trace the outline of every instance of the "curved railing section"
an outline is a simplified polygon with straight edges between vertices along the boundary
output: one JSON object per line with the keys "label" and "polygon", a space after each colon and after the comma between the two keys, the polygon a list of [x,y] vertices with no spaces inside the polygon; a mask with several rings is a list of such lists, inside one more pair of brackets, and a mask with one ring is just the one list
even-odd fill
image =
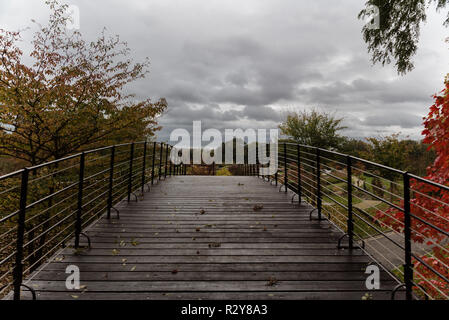
{"label": "curved railing section", "polygon": [[47,260],[60,248],[73,245],[76,250],[84,244],[90,247],[90,241],[83,230],[102,216],[113,218],[119,216],[119,204],[123,201],[137,201],[150,186],[171,175],[182,174],[185,170],[184,166],[171,164],[169,154],[172,147],[168,144],[152,142],[136,142],[110,146],[78,153],[64,158],[20,170],[0,177],[0,297],[13,290],[14,299],[20,299],[20,294],[23,289],[33,290],[22,283],[23,279]]}
{"label": "curved railing section", "polygon": [[[309,146],[286,142],[278,143],[278,169],[272,176],[261,176],[259,169],[267,164],[262,165],[259,160],[260,145],[256,145],[256,152],[250,155],[246,146],[243,164],[214,164],[210,165],[172,164],[169,155],[172,147],[166,144],[153,142],[135,142],[86,151],[68,157],[25,169],[0,177],[0,297],[13,289],[15,299],[19,299],[21,289],[33,290],[23,285],[23,279],[64,246],[89,246],[89,239],[83,231],[93,222],[103,216],[110,218],[119,217],[119,202],[138,200],[151,185],[172,175],[201,174],[216,175],[226,166],[231,169],[225,171],[234,175],[247,175],[258,176],[277,186],[280,192],[293,192],[292,201],[310,205],[310,219],[326,220],[343,233],[336,245],[339,249],[363,250],[399,281],[392,295],[394,299],[397,290],[404,291],[407,299],[449,299],[449,202],[449,187],[406,172],[345,154]],[[267,149],[265,155],[269,155],[270,145],[265,145]]]}
{"label": "curved railing section", "polygon": [[[286,142],[278,144],[278,170],[274,175],[262,177],[278,186],[281,192],[293,191],[293,196],[299,203],[306,202],[314,207],[310,214],[310,219],[327,220],[344,233],[336,245],[341,249],[362,249],[398,280],[399,284],[392,293],[393,300],[397,290],[405,290],[406,299],[420,298],[425,299],[449,299],[449,204],[445,199],[449,198],[449,187],[406,172],[345,154],[309,146]],[[254,160],[244,164],[244,173],[250,175],[259,175],[259,153],[257,152]]]}

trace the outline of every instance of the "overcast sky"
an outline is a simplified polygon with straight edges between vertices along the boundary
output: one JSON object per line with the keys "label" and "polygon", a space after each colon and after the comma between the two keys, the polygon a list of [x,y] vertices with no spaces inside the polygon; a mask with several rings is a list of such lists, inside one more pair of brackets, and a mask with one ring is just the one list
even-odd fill
{"label": "overcast sky", "polygon": [[[202,120],[204,128],[276,128],[285,111],[314,107],[333,112],[346,119],[346,135],[357,137],[386,135],[397,131],[414,138],[420,138],[422,118],[432,103],[431,95],[442,89],[444,76],[449,70],[449,44],[444,42],[449,30],[441,26],[446,15],[429,12],[428,21],[422,30],[419,52],[415,59],[416,70],[404,76],[398,76],[393,66],[372,66],[361,35],[362,21],[357,20],[357,14],[364,5],[365,0],[174,0],[74,0],[65,3],[77,5],[80,10],[80,31],[90,40],[106,26],[110,34],[119,34],[132,50],[134,59],[138,61],[148,56],[151,62],[150,76],[130,89],[140,97],[166,98],[170,107],[159,122],[165,127],[159,134],[159,139],[167,140],[170,132],[175,128],[191,129],[193,120]],[[0,0],[0,28],[15,29],[29,26],[32,18],[44,23],[48,12],[43,0]]]}

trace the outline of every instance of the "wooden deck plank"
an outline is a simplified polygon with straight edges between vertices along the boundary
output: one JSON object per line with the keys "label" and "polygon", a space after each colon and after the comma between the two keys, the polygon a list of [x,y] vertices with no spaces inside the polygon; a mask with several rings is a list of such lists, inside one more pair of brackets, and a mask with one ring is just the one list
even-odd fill
{"label": "wooden deck plank", "polygon": [[[310,206],[291,203],[291,196],[279,191],[277,187],[254,177],[223,177],[177,176],[158,183],[138,202],[132,202],[120,207],[120,220],[103,218],[86,230],[92,242],[92,249],[75,251],[71,248],[64,249],[48,264],[33,274],[27,283],[37,291],[38,299],[80,299],[358,299],[368,292],[376,299],[388,299],[390,291],[396,284],[388,274],[381,272],[381,290],[369,292],[365,287],[365,267],[373,261],[359,250],[337,250],[336,241],[342,235],[325,221],[309,221]],[[80,268],[83,288],[80,292],[67,290],[65,286],[65,268],[72,263]],[[264,206],[261,210],[254,210],[255,204]]]}
{"label": "wooden deck plank", "polygon": [[[341,292],[302,292],[298,291],[292,292],[187,292],[130,292],[124,293],[110,292],[106,293],[102,292],[92,292],[86,291],[82,294],[70,292],[52,292],[39,292],[40,299],[76,300],[175,300],[229,300],[233,301],[246,300],[280,300],[284,299],[289,300],[359,300],[363,297],[365,293],[358,291],[345,291],[343,295]],[[391,292],[378,290],[372,293],[372,299],[386,300],[390,299]],[[401,298],[401,293],[397,293],[397,298]]]}
{"label": "wooden deck plank", "polygon": [[[170,271],[140,271],[142,268],[135,268],[133,272],[125,272],[136,266],[130,265],[122,266],[121,270],[113,272],[109,271],[100,272],[94,271],[83,271],[83,281],[140,281],[143,279],[150,281],[156,280],[161,281],[178,281],[180,278],[184,281],[216,281],[220,280],[233,281],[268,281],[271,277],[281,281],[291,280],[296,281],[315,281],[318,279],[322,281],[365,281],[366,277],[360,270],[348,272],[325,272],[309,271],[305,272],[291,271],[257,271],[224,271],[218,270],[210,272],[205,268],[200,273],[200,270],[190,271],[183,271],[184,267],[180,268],[175,275]],[[67,274],[62,270],[60,271],[46,270],[39,273],[33,280],[48,281],[65,281]],[[381,281],[391,281],[390,277],[386,274],[381,275]]]}

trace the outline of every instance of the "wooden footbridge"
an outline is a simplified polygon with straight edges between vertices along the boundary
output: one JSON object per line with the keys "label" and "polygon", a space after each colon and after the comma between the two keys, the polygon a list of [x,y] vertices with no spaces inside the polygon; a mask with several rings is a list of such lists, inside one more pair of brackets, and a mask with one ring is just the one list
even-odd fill
{"label": "wooden footbridge", "polygon": [[[139,151],[136,143],[94,150],[61,160],[67,162],[63,179],[60,175],[61,165],[39,173],[44,166],[26,169],[7,178],[19,177],[18,211],[2,217],[0,223],[12,219],[17,226],[10,232],[17,235],[10,255],[2,256],[3,262],[10,261],[10,273],[2,272],[5,298],[26,299],[123,299],[327,299],[390,299],[393,291],[399,289],[395,299],[404,298],[403,284],[381,263],[380,287],[373,290],[367,288],[367,266],[375,263],[373,251],[358,234],[356,212],[350,200],[342,205],[337,197],[332,199],[343,206],[355,215],[349,222],[327,212],[331,206],[324,190],[330,186],[323,181],[332,173],[319,174],[325,164],[318,154],[317,180],[306,173],[307,153],[299,166],[285,155],[284,167],[271,177],[257,176],[258,165],[243,165],[241,176],[209,176],[187,175],[188,166],[171,164],[168,160],[168,147],[144,143]],[[44,196],[31,186],[33,182],[42,184],[49,176],[51,194]],[[79,269],[80,285],[77,289],[67,285],[68,277],[72,276]],[[131,153],[120,158],[121,149],[130,147]],[[2,229],[3,235],[10,229]]]}
{"label": "wooden footbridge", "polygon": [[[144,196],[144,200],[120,207],[120,220],[110,220],[103,218],[86,230],[92,245],[91,249],[78,252],[71,248],[67,248],[56,255],[53,260],[34,275],[28,283],[36,292],[39,299],[103,299],[361,299],[369,291],[365,285],[367,276],[364,272],[372,260],[358,250],[338,250],[336,246],[340,234],[326,222],[309,221],[310,206],[293,204],[285,193],[278,193],[276,187],[254,177],[178,176],[166,180]],[[66,290],[66,268],[69,264],[79,266],[81,278],[81,291]],[[395,282],[384,273],[381,280],[381,289],[375,291],[374,298],[388,298]]]}

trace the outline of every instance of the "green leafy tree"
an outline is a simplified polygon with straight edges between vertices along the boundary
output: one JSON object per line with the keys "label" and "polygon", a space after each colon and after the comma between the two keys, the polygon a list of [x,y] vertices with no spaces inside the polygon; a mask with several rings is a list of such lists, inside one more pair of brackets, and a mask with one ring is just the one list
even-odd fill
{"label": "green leafy tree", "polygon": [[[436,3],[437,9],[444,9],[449,2],[449,0],[368,0],[366,3],[366,8],[359,13],[359,18],[367,19],[371,17],[371,7],[376,5],[379,9],[379,28],[372,28],[368,25],[364,26],[362,32],[364,40],[368,46],[368,52],[372,54],[372,63],[390,64],[393,60],[399,74],[404,74],[414,68],[412,57],[417,53],[421,24],[426,21],[426,10],[428,10],[428,5]],[[449,13],[444,25],[449,25]]]}
{"label": "green leafy tree", "polygon": [[340,147],[339,146],[339,150],[343,153],[352,155],[358,157],[362,157],[369,153],[370,147],[369,143],[363,140],[361,140],[353,138],[346,138],[345,136],[345,138]]}
{"label": "green leafy tree", "polygon": [[346,128],[342,124],[343,118],[338,118],[334,115],[330,113],[314,110],[308,111],[304,110],[297,112],[290,112],[287,116],[283,123],[279,125],[282,134],[287,136],[300,144],[329,149],[338,149],[344,141],[344,137],[337,132]]}
{"label": "green leafy tree", "polygon": [[[377,163],[394,168],[399,168],[401,169],[405,167],[407,163],[407,159],[409,155],[409,148],[408,144],[402,142],[399,138],[399,133],[396,133],[389,136],[378,138],[371,137],[366,139],[370,144],[370,149],[365,158],[368,158]],[[396,173],[388,170],[382,170],[381,176],[389,180],[389,185],[390,199],[393,203],[395,199],[395,191],[397,190],[396,181],[398,177]]]}

